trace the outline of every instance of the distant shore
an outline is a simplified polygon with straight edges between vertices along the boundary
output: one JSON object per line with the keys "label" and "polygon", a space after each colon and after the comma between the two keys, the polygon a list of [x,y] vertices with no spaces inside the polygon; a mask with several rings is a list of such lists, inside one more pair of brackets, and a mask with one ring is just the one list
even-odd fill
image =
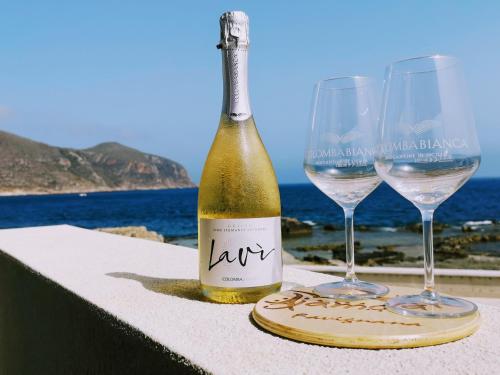
{"label": "distant shore", "polygon": [[[103,192],[122,192],[145,191],[170,190],[173,189],[187,189],[198,188],[197,184],[193,183],[189,185],[171,186],[148,186],[132,188],[128,187],[112,188],[69,188],[61,190],[54,189],[50,190],[27,190],[19,189],[4,191],[0,191],[0,197],[21,196],[34,196],[53,195],[76,194],[105,193]],[[289,187],[311,185],[307,182],[299,182],[297,183],[286,183],[280,184],[280,187]],[[473,177],[470,181],[484,180],[500,180],[500,177]]]}
{"label": "distant shore", "polygon": [[38,196],[49,195],[82,194],[101,193],[122,192],[145,191],[172,190],[170,189],[188,189],[197,188],[197,185],[193,184],[192,186],[173,186],[169,187],[165,186],[156,187],[130,188],[96,189],[76,189],[41,191],[27,191],[23,190],[7,191],[0,191],[0,197],[23,196]]}

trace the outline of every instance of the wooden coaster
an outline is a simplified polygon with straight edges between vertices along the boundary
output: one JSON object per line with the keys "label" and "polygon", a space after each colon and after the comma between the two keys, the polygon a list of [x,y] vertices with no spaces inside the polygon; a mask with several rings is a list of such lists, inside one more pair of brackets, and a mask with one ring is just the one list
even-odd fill
{"label": "wooden coaster", "polygon": [[383,306],[386,300],[396,295],[417,294],[418,290],[400,287],[391,287],[389,295],[382,298],[358,301],[340,301],[328,298],[323,298],[314,293],[312,288],[302,288],[276,293],[263,298],[254,307],[252,315],[258,325],[275,334],[298,341],[329,346],[375,349],[390,348],[407,348],[436,345],[453,341],[469,336],[477,330],[480,324],[480,316],[478,312],[466,317],[440,319],[407,317],[390,312]]}

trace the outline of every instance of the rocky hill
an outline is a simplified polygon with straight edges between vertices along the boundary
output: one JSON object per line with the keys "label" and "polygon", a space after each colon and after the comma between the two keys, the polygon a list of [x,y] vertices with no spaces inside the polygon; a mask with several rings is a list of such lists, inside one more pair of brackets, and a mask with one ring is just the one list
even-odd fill
{"label": "rocky hill", "polygon": [[81,150],[68,148],[54,147],[9,133],[0,131],[0,195],[58,193],[148,189],[178,188],[195,186],[190,179],[185,168],[181,164],[159,156],[144,153],[117,143],[103,143],[91,148]]}

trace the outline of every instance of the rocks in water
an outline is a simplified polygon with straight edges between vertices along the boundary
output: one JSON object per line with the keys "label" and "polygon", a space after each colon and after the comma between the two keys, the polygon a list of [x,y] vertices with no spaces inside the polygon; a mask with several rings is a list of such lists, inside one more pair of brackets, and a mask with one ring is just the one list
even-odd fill
{"label": "rocks in water", "polygon": [[377,246],[377,250],[370,253],[358,254],[356,259],[357,263],[361,265],[372,266],[376,266],[386,264],[393,264],[401,262],[405,260],[405,255],[403,252],[395,250],[396,246],[394,245],[384,245],[382,246]]}
{"label": "rocks in water", "polygon": [[403,230],[407,230],[412,232],[421,233],[422,233],[422,223],[411,223],[413,224],[408,224],[402,227]]}
{"label": "rocks in water", "polygon": [[372,229],[371,227],[364,225],[357,225],[359,226],[355,226],[355,231],[366,232],[371,231]]}
{"label": "rocks in water", "polygon": [[476,234],[461,236],[448,237],[442,238],[440,237],[436,238],[435,243],[440,244],[463,245],[480,242],[491,242],[500,240],[500,234],[491,233],[493,234]]}
{"label": "rocks in water", "polygon": [[[341,250],[345,252],[345,243],[325,243],[327,244],[323,244],[304,246],[300,246],[295,249],[295,250],[300,251],[308,251],[323,250],[327,250],[336,251]],[[355,248],[355,250],[359,250],[361,248],[361,244],[359,240],[354,242]]]}
{"label": "rocks in water", "polygon": [[283,236],[293,236],[312,235],[312,226],[306,223],[302,222],[295,218],[287,217],[281,217],[281,228]]}
{"label": "rocks in water", "polygon": [[[404,229],[409,231],[418,233],[422,233],[422,224],[423,223],[419,222],[418,223],[414,223],[404,226]],[[441,233],[446,228],[450,226],[447,224],[437,222],[433,222],[433,233]]]}
{"label": "rocks in water", "polygon": [[396,251],[396,245],[380,245],[376,247],[377,249],[382,251],[385,252],[392,252]]}
{"label": "rocks in water", "polygon": [[458,259],[467,258],[469,254],[468,253],[467,249],[460,247],[460,245],[453,246],[447,245],[443,245],[436,248],[434,252],[434,257],[435,261],[443,261],[451,259]]}
{"label": "rocks in water", "polygon": [[[395,264],[405,260],[405,255],[403,252],[395,250],[397,246],[391,245],[377,246],[377,250],[370,252],[358,252],[362,245],[357,240],[355,245],[356,255],[356,263],[360,265],[375,266],[386,264]],[[331,250],[332,254],[332,260],[326,259],[316,255],[310,254],[303,257],[303,260],[313,262],[319,264],[331,264],[334,258],[346,262],[345,244],[323,244],[312,246],[303,247],[296,249],[302,251],[325,250]]]}
{"label": "rocks in water", "polygon": [[314,263],[319,264],[323,264],[327,265],[330,264],[330,260],[327,259],[316,255],[312,255],[310,254],[303,257],[303,261],[313,262]]}
{"label": "rocks in water", "polygon": [[[483,255],[478,244],[500,241],[500,233],[492,232],[485,233],[473,233],[449,237],[436,237],[434,241],[434,255],[435,261],[440,263],[440,266],[463,264],[475,256]],[[406,256],[404,252],[398,250],[399,244],[380,245],[373,251],[358,251],[362,248],[360,242],[356,241],[355,247],[356,255],[356,264],[368,266],[373,266],[388,265],[392,264],[422,262],[423,256],[414,257]],[[345,262],[345,243],[326,243],[315,245],[301,246],[294,249],[305,252],[314,251],[328,251],[331,255],[330,264],[335,259]],[[326,252],[323,258],[315,254],[307,256],[303,259],[320,264],[325,264],[325,258],[329,256]],[[491,256],[490,252],[485,252],[486,255]]]}
{"label": "rocks in water", "polygon": [[[297,251],[305,251],[303,252],[312,251],[316,251],[320,250],[327,251],[331,251],[331,258],[341,260],[344,262],[346,261],[346,247],[345,243],[327,243],[325,244],[314,245],[306,246],[301,246],[296,248]],[[359,241],[355,241],[354,245],[356,253],[361,248],[361,244]],[[313,259],[314,255],[309,255],[308,259]],[[306,260],[305,256],[303,259]],[[308,261],[314,261],[310,260]]]}
{"label": "rocks in water", "polygon": [[98,231],[125,236],[150,240],[160,242],[164,242],[164,237],[160,234],[154,231],[149,230],[144,226],[130,226],[126,227],[121,227],[99,228],[95,229]]}
{"label": "rocks in water", "polygon": [[449,259],[456,259],[467,258],[470,253],[470,245],[474,243],[483,242],[489,242],[500,241],[500,234],[486,234],[482,235],[478,234],[472,234],[474,235],[449,237],[441,238],[439,237],[435,239],[434,244],[435,251],[434,252],[436,261],[443,261]]}
{"label": "rocks in water", "polygon": [[472,237],[477,241],[474,242],[491,242],[500,241],[500,234],[483,234],[485,235],[476,236]]}
{"label": "rocks in water", "polygon": [[[344,262],[346,261],[346,246],[345,242],[340,244],[336,244],[338,245],[332,247],[331,250],[332,259],[336,259],[341,260]],[[362,247],[360,241],[355,241],[354,244],[354,250],[356,254]]]}
{"label": "rocks in water", "polygon": [[[437,266],[442,267],[469,268],[479,268],[473,265],[469,267],[468,262],[473,262],[476,256],[482,263],[476,260],[476,264],[485,264],[485,258],[489,263],[485,268],[500,267],[500,254],[495,242],[500,240],[500,226],[494,221],[482,221],[480,222],[466,222],[462,230],[466,233],[461,233],[459,228],[441,223],[434,223],[434,233],[436,234],[434,242],[434,256]],[[357,240],[355,246],[357,264],[366,266],[397,265],[405,266],[416,265],[421,266],[423,260],[421,246],[421,239],[422,223],[417,223],[393,229],[395,231],[410,231],[415,233],[387,234],[387,238],[382,237],[380,233],[370,233],[362,234],[364,249],[361,248],[361,243]],[[331,231],[343,231],[343,226],[329,223],[315,227],[311,238],[307,240],[290,240],[293,251],[308,252],[305,256],[304,260],[320,264],[332,264],[336,260],[341,264],[346,261],[345,252],[345,244],[339,241],[334,243],[333,239],[340,239],[340,232],[335,234]],[[381,228],[361,225],[356,227],[356,231],[369,231],[382,232]],[[331,242],[319,242],[331,237]]]}
{"label": "rocks in water", "polygon": [[[338,227],[333,224],[326,224],[321,228],[326,231],[333,231],[344,230],[344,228],[342,227]],[[374,230],[372,228],[372,227],[365,225],[356,225],[355,227],[355,231],[366,232]]]}
{"label": "rocks in water", "polygon": [[434,242],[434,252],[436,260],[443,260],[453,258],[464,258],[468,256],[467,251],[471,242],[476,242],[472,236],[470,237],[456,237],[440,238],[436,238]]}
{"label": "rocks in water", "polygon": [[434,222],[433,223],[433,233],[442,233],[445,228],[449,228],[449,225],[444,223]]}

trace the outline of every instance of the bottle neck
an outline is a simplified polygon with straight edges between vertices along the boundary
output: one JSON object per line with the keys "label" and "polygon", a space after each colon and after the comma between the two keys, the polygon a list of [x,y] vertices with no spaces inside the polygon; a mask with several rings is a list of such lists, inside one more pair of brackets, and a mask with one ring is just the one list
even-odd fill
{"label": "bottle neck", "polygon": [[248,89],[248,48],[238,48],[236,49],[222,49],[223,71],[223,98],[222,113],[236,121],[242,121],[247,119],[252,116],[250,105]]}

